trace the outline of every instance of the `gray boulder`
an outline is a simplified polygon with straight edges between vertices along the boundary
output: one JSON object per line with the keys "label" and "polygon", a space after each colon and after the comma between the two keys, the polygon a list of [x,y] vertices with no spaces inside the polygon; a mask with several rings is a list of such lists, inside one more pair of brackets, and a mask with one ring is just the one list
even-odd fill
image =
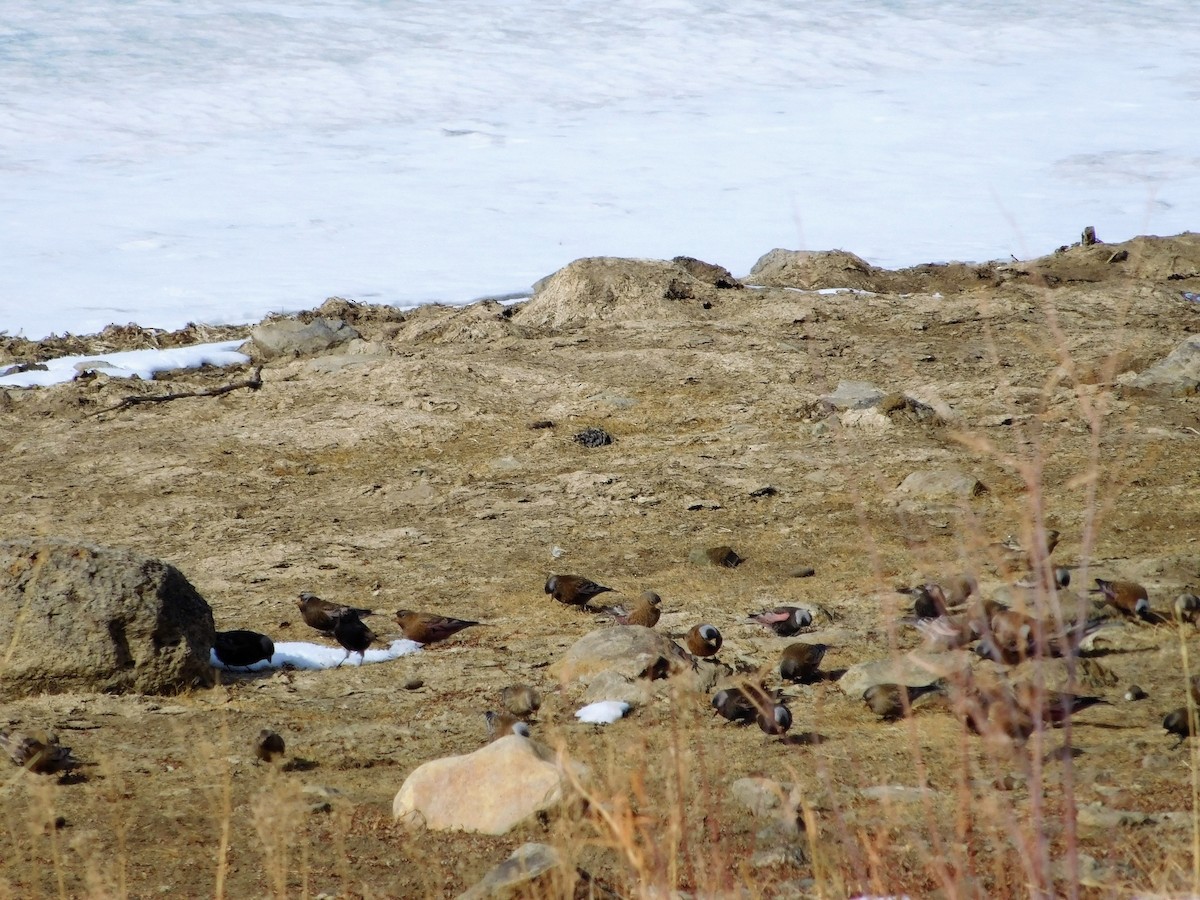
{"label": "gray boulder", "polygon": [[987,491],[986,486],[975,477],[952,469],[913,471],[901,483],[896,489],[898,493],[929,499],[946,498],[971,498]]}
{"label": "gray boulder", "polygon": [[1193,335],[1185,340],[1162,360],[1136,376],[1117,379],[1125,388],[1135,392],[1162,394],[1168,396],[1180,396],[1200,393],[1200,335]]}
{"label": "gray boulder", "polygon": [[550,845],[530,842],[520,846],[506,859],[489,871],[481,881],[459,896],[456,900],[480,900],[510,898],[525,896],[536,889],[537,895],[551,896],[556,893],[552,888],[555,871],[567,869],[560,853]]}
{"label": "gray boulder", "polygon": [[209,661],[214,632],[213,614],[207,603],[179,571],[164,562],[122,549],[111,549],[59,538],[29,538],[0,542],[0,644],[6,656],[0,672],[0,698],[73,691],[167,693],[212,684],[213,671]]}
{"label": "gray boulder", "polygon": [[896,657],[860,663],[850,666],[838,681],[838,686],[846,695],[855,699],[861,698],[864,691],[873,685],[891,683],[915,687],[927,685],[949,675],[966,673],[970,668],[971,654],[965,651],[954,651],[943,653],[929,653],[918,651],[912,651]]}
{"label": "gray boulder", "polygon": [[302,356],[321,352],[361,337],[359,332],[340,319],[317,318],[306,324],[296,319],[285,319],[262,324],[251,330],[252,351],[257,358],[267,360],[284,356]]}

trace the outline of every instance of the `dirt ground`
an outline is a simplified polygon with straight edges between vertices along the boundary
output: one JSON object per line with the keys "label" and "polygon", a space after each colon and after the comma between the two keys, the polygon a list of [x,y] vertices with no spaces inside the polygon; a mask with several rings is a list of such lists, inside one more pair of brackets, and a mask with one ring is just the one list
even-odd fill
{"label": "dirt ground", "polygon": [[[1091,653],[1088,690],[1110,700],[1024,750],[994,750],[936,707],[884,724],[830,680],[785,689],[799,739],[786,742],[713,718],[706,697],[671,691],[605,729],[575,722],[578,693],[557,690],[548,667],[599,620],[550,600],[541,589],[550,572],[582,573],[632,596],[649,587],[664,597],[661,631],[677,635],[704,620],[724,633],[723,661],[747,669],[775,666],[786,641],[745,620],[746,613],[785,602],[814,608],[832,672],[918,644],[914,633],[893,627],[905,600],[894,587],[970,569],[989,593],[1003,584],[986,545],[1010,535],[1028,542],[1035,520],[1063,532],[1054,560],[1083,567],[1076,579],[1130,577],[1147,585],[1153,607],[1168,612],[1179,591],[1200,586],[1200,397],[1130,392],[1117,377],[1156,363],[1200,326],[1200,270],[1184,244],[1129,244],[1131,264],[1079,247],[1034,263],[938,279],[937,267],[871,293],[818,293],[783,287],[685,292],[558,327],[496,304],[399,312],[333,301],[324,308],[354,323],[372,352],[269,361],[261,389],[105,411],[127,395],[220,387],[250,370],[179,372],[142,385],[96,378],[46,389],[0,391],[0,535],[59,535],[138,550],[176,565],[211,604],[219,628],[256,628],[280,641],[310,638],[292,603],[300,590],[383,611],[372,623],[383,636],[399,636],[390,612],[402,606],[487,622],[449,642],[383,665],[227,677],[215,688],[175,697],[54,695],[4,704],[0,723],[51,728],[89,765],[68,783],[4,770],[0,896],[450,897],[464,890],[526,840],[555,843],[601,886],[623,897],[671,887],[700,896],[849,896],[862,891],[920,896],[1028,896],[1027,845],[1044,847],[1057,865],[1077,839],[1085,897],[1192,889],[1195,749],[1162,733],[1162,715],[1184,702],[1183,648],[1200,659],[1200,640],[1189,626],[1129,624]],[[552,817],[499,837],[405,831],[392,822],[391,801],[408,772],[426,760],[480,748],[499,689],[522,680],[548,695],[533,735],[593,768],[592,796],[613,814]],[[805,863],[754,866],[762,825],[730,796],[729,783],[748,774],[795,782],[812,802]],[[942,422],[903,416],[845,425],[818,401],[846,379],[916,396],[943,413]],[[924,499],[895,493],[906,474],[923,469],[960,469],[987,487],[971,499]],[[75,344],[7,342],[7,358],[168,339],[127,328]],[[285,736],[292,764],[284,771],[255,762],[250,741],[265,726]],[[734,570],[690,563],[691,549],[730,544],[746,561]],[[1069,805],[1131,813],[1125,823],[1069,826]],[[592,425],[612,433],[614,444],[589,449],[571,438]],[[1134,681],[1149,699],[1123,700]]]}

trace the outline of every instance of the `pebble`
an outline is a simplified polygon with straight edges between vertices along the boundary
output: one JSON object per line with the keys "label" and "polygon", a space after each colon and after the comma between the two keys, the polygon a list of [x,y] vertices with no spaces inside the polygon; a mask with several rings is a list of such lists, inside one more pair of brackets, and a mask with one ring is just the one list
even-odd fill
{"label": "pebble", "polygon": [[409,690],[415,690],[424,686],[424,680],[418,677],[416,678],[412,678],[406,681],[403,685],[404,689]]}

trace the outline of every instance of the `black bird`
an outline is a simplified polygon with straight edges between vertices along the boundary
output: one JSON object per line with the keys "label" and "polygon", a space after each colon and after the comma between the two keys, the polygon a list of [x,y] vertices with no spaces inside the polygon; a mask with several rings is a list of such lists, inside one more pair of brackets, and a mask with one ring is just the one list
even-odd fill
{"label": "black bird", "polygon": [[275,651],[273,641],[266,635],[248,630],[233,630],[215,633],[213,649],[219,661],[226,667],[241,667],[246,668],[262,660],[270,661]]}
{"label": "black bird", "polygon": [[347,652],[343,660],[338,663],[338,667],[348,659],[352,653],[360,653],[360,665],[365,659],[365,653],[371,644],[380,640],[361,620],[358,614],[348,609],[336,613],[333,617],[333,637]]}
{"label": "black bird", "polygon": [[281,756],[285,754],[285,743],[283,738],[276,732],[266,729],[262,729],[256,739],[254,746],[255,754],[259,760],[269,763],[273,761],[276,756]]}
{"label": "black bird", "polygon": [[351,607],[324,600],[312,593],[306,591],[300,593],[296,604],[307,624],[318,631],[328,634],[332,632],[334,625],[332,616],[342,610],[348,610],[359,616],[367,616],[374,615],[373,611],[368,609]]}
{"label": "black bird", "polygon": [[1163,727],[1166,731],[1179,737],[1179,741],[1176,745],[1177,748],[1188,737],[1192,736],[1196,733],[1194,720],[1190,717],[1188,708],[1184,706],[1172,711],[1166,715],[1163,721]]}
{"label": "black bird", "polygon": [[715,711],[727,720],[743,725],[758,721],[760,717],[772,718],[777,702],[776,697],[768,692],[762,685],[750,683],[739,686],[731,687],[720,691],[713,697],[712,704]]}
{"label": "black bird", "polygon": [[613,589],[596,583],[583,576],[569,575],[551,575],[547,580],[544,587],[545,593],[549,594],[556,600],[564,604],[585,607],[596,596],[602,593],[614,591]]}

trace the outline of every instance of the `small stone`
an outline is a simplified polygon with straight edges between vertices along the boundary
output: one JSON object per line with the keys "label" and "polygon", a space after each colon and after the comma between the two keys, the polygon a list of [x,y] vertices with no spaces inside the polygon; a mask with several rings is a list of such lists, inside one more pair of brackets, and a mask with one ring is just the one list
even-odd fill
{"label": "small stone", "polygon": [[416,690],[424,686],[424,680],[419,677],[413,677],[404,682],[403,688],[407,690]]}
{"label": "small stone", "polygon": [[750,863],[753,868],[762,868],[786,866],[804,867],[808,861],[802,845],[793,844],[787,846],[766,850],[757,851],[752,854]]}
{"label": "small stone", "polygon": [[610,445],[614,442],[614,438],[607,432],[600,428],[594,427],[590,427],[572,436],[573,441],[589,448],[598,448],[604,446]]}
{"label": "small stone", "polygon": [[544,419],[530,422],[526,427],[530,430],[538,430],[551,429],[555,427],[555,424],[552,420]]}
{"label": "small stone", "polygon": [[693,498],[685,501],[685,509],[689,511],[712,510],[717,510],[721,508],[721,504],[716,501],[697,498]]}
{"label": "small stone", "polygon": [[749,492],[749,496],[752,498],[758,498],[775,496],[779,493],[778,489],[770,485],[765,485]]}
{"label": "small stone", "polygon": [[910,473],[897,488],[897,492],[928,498],[962,497],[971,498],[987,491],[986,486],[975,477],[952,469],[918,471]]}
{"label": "small stone", "polygon": [[715,566],[727,568],[734,568],[744,561],[731,547],[724,546],[709,548],[694,548],[689,553],[689,562],[701,565],[710,564]]}
{"label": "small stone", "polygon": [[807,566],[796,566],[788,571],[788,576],[794,578],[806,578],[813,577],[816,573],[815,567]]}
{"label": "small stone", "polygon": [[821,406],[828,411],[838,411],[873,408],[885,397],[885,392],[871,383],[844,380],[839,382],[836,391],[818,398]]}

